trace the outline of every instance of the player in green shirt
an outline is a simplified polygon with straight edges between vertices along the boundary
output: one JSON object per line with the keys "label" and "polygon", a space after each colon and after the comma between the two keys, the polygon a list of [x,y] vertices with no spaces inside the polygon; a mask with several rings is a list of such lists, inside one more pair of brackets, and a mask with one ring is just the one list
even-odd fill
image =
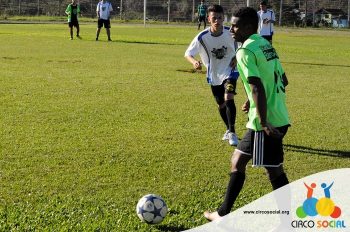
{"label": "player in green shirt", "polygon": [[285,98],[285,93],[288,82],[276,52],[272,46],[268,41],[257,34],[258,24],[259,19],[256,11],[252,8],[246,7],[237,11],[232,19],[231,33],[236,41],[243,44],[237,51],[236,55],[238,71],[243,82],[248,98],[245,104],[243,105],[242,110],[248,113],[249,120],[247,124],[248,130],[236,149],[233,154],[231,162],[231,174],[224,201],[217,211],[211,213],[207,211],[203,215],[210,220],[215,220],[229,213],[235,201],[243,186],[245,179],[245,171],[247,163],[252,159],[253,166],[264,167],[274,190],[279,188],[289,183],[286,175],[283,169],[283,148],[282,141],[289,127],[289,121]]}
{"label": "player in green shirt", "polygon": [[77,4],[76,0],[72,0],[72,3],[67,6],[65,13],[67,14],[68,18],[68,25],[70,29],[70,39],[73,40],[73,27],[76,27],[77,33],[76,31],[76,35],[79,39],[80,37],[79,33],[80,31],[78,19],[78,14],[80,14],[80,6],[81,5]]}
{"label": "player in green shirt", "polygon": [[198,6],[197,15],[198,13],[198,30],[200,29],[201,23],[202,21],[204,24],[204,29],[206,28],[206,24],[207,12],[207,7],[204,3],[204,0],[201,0],[201,4],[199,5]]}

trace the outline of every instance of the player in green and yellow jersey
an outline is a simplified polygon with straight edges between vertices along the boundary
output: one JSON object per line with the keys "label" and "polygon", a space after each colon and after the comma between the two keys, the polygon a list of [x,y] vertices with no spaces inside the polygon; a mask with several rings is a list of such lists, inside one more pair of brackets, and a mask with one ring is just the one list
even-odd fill
{"label": "player in green and yellow jersey", "polygon": [[275,50],[268,41],[257,34],[258,24],[259,19],[256,11],[252,8],[246,7],[237,11],[232,19],[231,32],[236,41],[243,44],[236,52],[237,67],[246,91],[248,99],[243,106],[242,110],[248,113],[249,119],[247,125],[248,130],[234,152],[231,161],[231,174],[224,201],[217,211],[211,213],[207,211],[204,214],[207,219],[214,220],[219,218],[229,213],[234,203],[244,184],[246,166],[251,159],[254,167],[264,167],[266,170],[273,189],[277,189],[289,183],[286,175],[283,169],[283,148],[282,141],[289,127],[289,119],[286,104],[286,87],[288,83],[286,76]]}

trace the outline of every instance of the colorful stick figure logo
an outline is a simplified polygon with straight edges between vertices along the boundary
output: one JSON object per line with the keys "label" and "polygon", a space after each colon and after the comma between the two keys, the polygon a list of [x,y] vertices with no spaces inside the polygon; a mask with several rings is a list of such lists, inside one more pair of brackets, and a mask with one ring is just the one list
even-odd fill
{"label": "colorful stick figure logo", "polygon": [[325,197],[318,199],[314,197],[313,196],[313,192],[316,187],[316,183],[311,183],[310,187],[304,181],[304,184],[307,189],[307,199],[304,201],[302,206],[298,207],[296,211],[296,215],[300,218],[304,218],[307,216],[315,216],[319,214],[319,215],[324,216],[329,216],[333,218],[338,218],[341,214],[341,209],[337,206],[335,204],[331,199],[330,189],[333,185],[333,181],[328,187],[326,183],[322,183],[321,186],[323,188]]}

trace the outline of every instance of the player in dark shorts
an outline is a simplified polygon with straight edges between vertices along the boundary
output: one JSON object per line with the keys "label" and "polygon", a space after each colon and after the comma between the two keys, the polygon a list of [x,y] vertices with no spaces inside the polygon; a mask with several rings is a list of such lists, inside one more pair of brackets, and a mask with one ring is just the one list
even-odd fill
{"label": "player in dark shorts", "polygon": [[[234,99],[236,83],[238,76],[238,72],[236,69],[235,55],[238,45],[232,37],[228,27],[224,27],[224,11],[221,5],[212,5],[208,7],[208,20],[210,26],[199,33],[191,42],[185,53],[185,58],[192,64],[193,68],[200,70],[202,67],[202,63],[207,69],[207,81],[210,86],[218,107],[219,114],[225,125],[226,131],[221,140],[227,141],[232,146],[237,146],[238,142],[238,138],[235,132],[236,110]],[[199,54],[201,60],[197,60],[197,55]]]}
{"label": "player in dark shorts", "polygon": [[98,28],[102,28],[102,27],[106,28],[110,28],[111,27],[110,22],[110,20],[109,19],[105,20],[107,19],[98,19]]}
{"label": "player in dark shorts", "polygon": [[286,102],[286,88],[288,81],[277,54],[275,50],[268,41],[256,33],[259,19],[256,10],[249,7],[245,7],[234,13],[230,30],[233,36],[236,41],[242,43],[241,47],[236,51],[237,68],[244,86],[248,99],[242,107],[242,110],[248,114],[247,132],[238,145],[232,156],[231,163],[231,173],[227,188],[226,195],[222,204],[215,212],[205,211],[204,216],[209,220],[215,220],[229,214],[242,188],[245,181],[246,166],[251,159],[253,167],[263,167],[265,168],[273,189],[275,190],[288,184],[289,182],[283,168],[283,160],[284,156],[283,147],[283,139],[290,125]]}
{"label": "player in dark shorts", "polygon": [[198,9],[197,14],[198,12],[198,30],[200,29],[201,23],[202,21],[204,24],[204,30],[206,27],[207,11],[207,7],[204,3],[204,0],[202,0],[200,5],[198,5]]}
{"label": "player in dark shorts", "polygon": [[65,12],[68,16],[68,25],[70,29],[70,38],[72,41],[73,37],[73,27],[76,27],[77,33],[76,31],[76,35],[79,39],[80,38],[80,34],[79,36],[80,31],[78,19],[78,14],[80,14],[80,5],[76,3],[76,0],[72,0],[72,3],[68,5]]}
{"label": "player in dark shorts", "polygon": [[98,19],[98,23],[96,33],[96,41],[98,41],[100,33],[100,31],[103,25],[105,27],[108,39],[108,41],[112,41],[111,38],[110,27],[111,27],[110,23],[110,19],[111,15],[110,15],[113,10],[111,3],[106,0],[101,0],[97,5],[96,11]]}

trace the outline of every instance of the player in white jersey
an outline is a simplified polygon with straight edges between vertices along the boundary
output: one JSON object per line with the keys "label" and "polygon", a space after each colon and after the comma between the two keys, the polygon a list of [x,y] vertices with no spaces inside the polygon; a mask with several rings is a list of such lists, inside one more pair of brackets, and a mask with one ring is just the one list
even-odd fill
{"label": "player in white jersey", "polygon": [[113,10],[111,3],[105,0],[101,0],[97,5],[96,11],[98,19],[98,24],[96,34],[96,41],[98,41],[99,35],[102,27],[103,25],[106,29],[107,37],[108,37],[108,41],[111,41],[110,30],[110,14]]}
{"label": "player in white jersey", "polygon": [[274,31],[275,15],[273,11],[269,9],[267,9],[267,2],[265,1],[261,1],[260,6],[260,10],[258,11],[259,21],[258,31],[261,36],[266,39],[272,44],[272,39]]}
{"label": "player in white jersey", "polygon": [[[226,132],[224,135],[223,140],[228,140],[231,146],[237,146],[238,142],[238,139],[235,133],[236,105],[235,107],[234,98],[238,74],[237,69],[235,72],[235,52],[237,48],[237,44],[232,37],[228,27],[223,27],[224,17],[224,13],[223,8],[219,5],[213,5],[208,8],[208,22],[212,25],[198,34],[191,43],[185,53],[185,58],[192,64],[195,69],[202,69],[202,61],[207,70],[207,82],[211,85],[211,89],[217,103],[221,117],[225,123],[227,128]],[[201,61],[194,58],[198,54],[200,55]]]}

